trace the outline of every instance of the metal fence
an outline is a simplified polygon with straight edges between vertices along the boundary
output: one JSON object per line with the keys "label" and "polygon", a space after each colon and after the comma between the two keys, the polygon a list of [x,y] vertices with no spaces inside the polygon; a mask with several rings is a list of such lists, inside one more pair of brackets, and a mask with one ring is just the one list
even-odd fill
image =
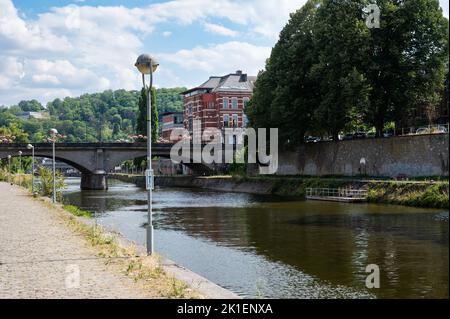
{"label": "metal fence", "polygon": [[358,190],[347,188],[306,188],[306,197],[334,197],[360,199],[365,199],[367,196],[367,190]]}

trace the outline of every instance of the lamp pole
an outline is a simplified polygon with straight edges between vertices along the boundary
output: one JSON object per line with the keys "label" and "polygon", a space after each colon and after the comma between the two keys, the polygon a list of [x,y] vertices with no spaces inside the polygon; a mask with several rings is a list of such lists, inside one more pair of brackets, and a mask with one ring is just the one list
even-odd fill
{"label": "lamp pole", "polygon": [[21,159],[22,151],[20,151],[18,152],[19,156],[19,186],[21,186],[21,175],[22,167],[22,163]]}
{"label": "lamp pole", "polygon": [[361,174],[364,174],[365,178],[367,174],[367,172],[366,166],[367,162],[366,159],[364,157],[360,159]]}
{"label": "lamp pole", "polygon": [[32,153],[32,173],[31,171],[32,175],[32,194],[34,194],[34,189],[35,191],[34,184],[34,173],[35,163],[34,150],[34,146],[30,144],[28,144],[27,147],[27,149],[31,149]]}
{"label": "lamp pole", "polygon": [[55,146],[56,136],[58,133],[59,132],[55,129],[52,129],[51,128],[50,133],[52,136],[52,155],[53,177],[53,194],[52,199],[53,203],[56,203],[56,175],[55,156]]}
{"label": "lamp pole", "polygon": [[[142,74],[143,86],[147,94],[147,169],[146,176],[148,208],[147,245],[147,251],[148,255],[152,255],[154,251],[154,235],[152,209],[152,195],[153,183],[149,183],[149,179],[153,181],[152,160],[152,152],[151,148],[152,138],[151,106],[151,93],[153,82],[153,73],[159,65],[154,58],[147,54],[143,54],[139,56],[135,65]],[[145,79],[145,74],[150,74],[150,82],[148,87],[146,86]]]}

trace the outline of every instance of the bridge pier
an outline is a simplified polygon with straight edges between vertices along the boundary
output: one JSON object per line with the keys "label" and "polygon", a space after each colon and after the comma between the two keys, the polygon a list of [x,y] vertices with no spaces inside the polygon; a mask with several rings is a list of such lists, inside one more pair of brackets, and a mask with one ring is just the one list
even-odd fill
{"label": "bridge pier", "polygon": [[103,172],[97,172],[97,171],[93,173],[82,173],[81,178],[81,189],[84,190],[108,190],[107,176],[106,172],[102,171]]}

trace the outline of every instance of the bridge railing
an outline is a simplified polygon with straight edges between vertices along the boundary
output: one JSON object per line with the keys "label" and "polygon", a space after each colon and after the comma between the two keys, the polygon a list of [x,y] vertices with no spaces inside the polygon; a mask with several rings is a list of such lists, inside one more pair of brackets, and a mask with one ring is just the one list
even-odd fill
{"label": "bridge railing", "polygon": [[357,190],[349,188],[306,188],[306,197],[340,197],[360,199],[365,199],[368,194],[367,190]]}

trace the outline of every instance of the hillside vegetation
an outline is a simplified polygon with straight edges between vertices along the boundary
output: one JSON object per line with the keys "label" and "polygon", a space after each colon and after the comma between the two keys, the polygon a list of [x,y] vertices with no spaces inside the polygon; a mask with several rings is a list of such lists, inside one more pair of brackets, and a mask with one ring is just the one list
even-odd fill
{"label": "hillside vegetation", "polygon": [[[27,101],[22,101],[17,105],[8,106],[0,106],[0,135],[15,135],[18,142],[42,142],[46,136],[50,128],[55,128],[62,134],[66,136],[65,141],[70,142],[95,142],[99,141],[110,142],[127,138],[131,135],[136,134],[136,129],[139,117],[138,104],[140,92],[121,90],[113,91],[109,90],[101,93],[87,94],[75,98],[67,97],[62,100],[56,99],[48,103],[45,107],[35,100]],[[182,98],[180,94],[186,88],[162,88],[156,90],[156,103],[159,114],[170,111],[182,111]],[[49,119],[34,119],[24,120],[16,115],[25,111],[47,112]]]}

